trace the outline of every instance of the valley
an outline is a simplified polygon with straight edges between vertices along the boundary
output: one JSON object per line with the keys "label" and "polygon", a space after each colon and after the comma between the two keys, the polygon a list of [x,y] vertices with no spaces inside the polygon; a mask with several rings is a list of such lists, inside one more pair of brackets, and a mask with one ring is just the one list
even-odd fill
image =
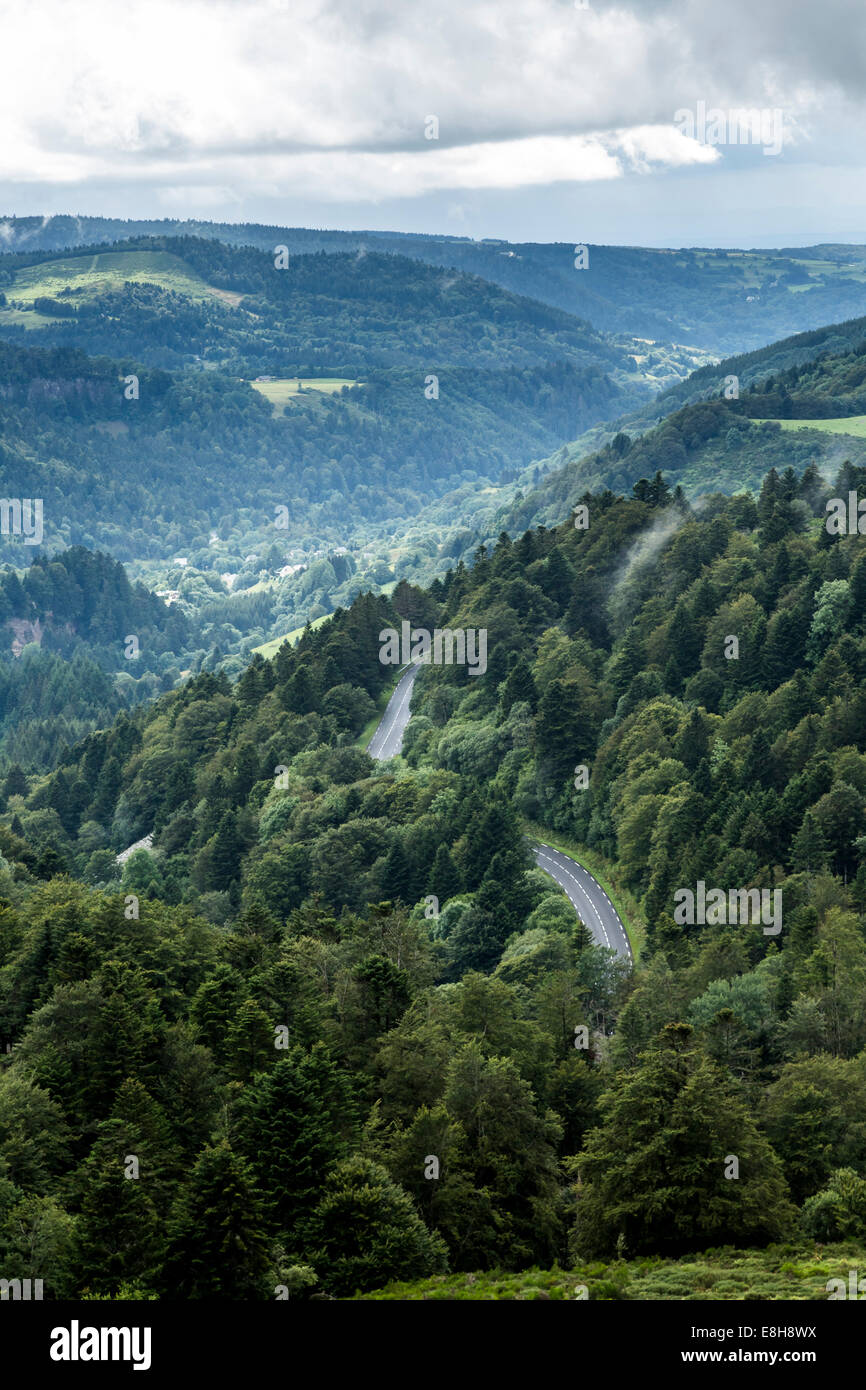
{"label": "valley", "polygon": [[[817,1299],[862,1247],[864,994],[864,567],[856,534],[827,532],[827,500],[866,492],[866,330],[846,320],[722,360],[626,339],[484,280],[392,253],[293,252],[291,293],[263,251],[182,237],[122,249],[7,255],[0,336],[0,446],[8,491],[42,496],[43,539],[22,563],[23,534],[1,537],[0,766],[0,1178],[0,1249],[28,1270],[14,1227],[35,1202],[48,1231],[50,1295],[250,1297],[272,1284],[335,1298]],[[745,918],[681,920],[682,883],[770,894],[782,929],[769,936]],[[246,1253],[211,1274],[189,1261],[214,1230],[187,1212],[203,1202],[239,1226]],[[44,1174],[4,1140],[4,1115],[59,1136]],[[160,1175],[131,1201],[111,1158],[118,1142]],[[802,299],[842,271],[831,258],[787,272]],[[363,1251],[352,1232],[361,1192],[389,1215]],[[797,1138],[805,1105],[822,1157]],[[737,268],[752,289],[768,271],[756,260]]]}

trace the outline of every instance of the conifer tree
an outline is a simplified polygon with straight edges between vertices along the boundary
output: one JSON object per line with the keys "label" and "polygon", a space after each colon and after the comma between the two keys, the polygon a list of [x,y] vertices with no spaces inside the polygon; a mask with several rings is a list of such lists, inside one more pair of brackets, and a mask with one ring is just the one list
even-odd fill
{"label": "conifer tree", "polygon": [[327,1180],[325,1190],[306,1228],[306,1248],[310,1259],[328,1289],[339,1296],[377,1288],[391,1281],[419,1279],[447,1269],[447,1250],[440,1235],[428,1231],[409,1197],[391,1178],[385,1168],[359,1155],[338,1164]]}
{"label": "conifer tree", "polygon": [[248,1166],[225,1141],[203,1150],[189,1178],[180,1191],[168,1223],[166,1257],[162,1272],[162,1285],[168,1297],[182,1299],[256,1300],[273,1296],[266,1283],[269,1260],[265,1205]]}
{"label": "conifer tree", "polygon": [[325,1178],[332,1165],[347,1156],[357,1131],[356,1105],[351,1080],[321,1043],[307,1052],[296,1046],[278,1055],[279,1059],[268,1072],[256,1075],[237,1104],[237,1146],[248,1161],[255,1181],[269,1204],[272,1217],[282,1232],[293,1233],[299,1220],[309,1214],[321,1194]]}
{"label": "conifer tree", "polygon": [[[619,1074],[601,1126],[592,1132],[580,1157],[575,1250],[583,1256],[611,1255],[620,1247],[630,1256],[649,1251],[676,1253],[722,1244],[756,1245],[782,1238],[792,1227],[794,1214],[779,1160],[759,1130],[726,1072],[698,1049],[689,1026],[675,1023],[664,1028],[656,1043],[633,1070]],[[739,1177],[725,1176],[731,1156],[737,1159]]]}

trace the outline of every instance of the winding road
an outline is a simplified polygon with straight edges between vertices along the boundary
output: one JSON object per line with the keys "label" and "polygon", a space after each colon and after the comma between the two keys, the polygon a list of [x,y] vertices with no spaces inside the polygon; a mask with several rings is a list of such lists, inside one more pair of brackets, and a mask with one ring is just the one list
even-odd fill
{"label": "winding road", "polygon": [[595,944],[615,951],[619,956],[631,961],[632,953],[623,923],[606,892],[590,873],[577,861],[565,853],[544,844],[532,848],[537,864],[563,888],[579,916],[591,933]]}
{"label": "winding road", "polygon": [[[598,882],[577,860],[550,846],[541,844],[532,848],[536,863],[563,888],[581,920],[588,928],[596,945],[614,950],[619,956],[631,961],[632,954],[625,928],[608,895]],[[414,663],[405,670],[366,749],[373,759],[384,761],[400,753],[404,734],[410,715],[409,708],[418,665]]]}

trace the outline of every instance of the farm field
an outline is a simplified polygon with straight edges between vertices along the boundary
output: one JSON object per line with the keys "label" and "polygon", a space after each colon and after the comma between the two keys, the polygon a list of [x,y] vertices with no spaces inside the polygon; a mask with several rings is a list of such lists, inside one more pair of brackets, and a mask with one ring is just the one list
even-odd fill
{"label": "farm field", "polygon": [[26,330],[32,330],[37,329],[54,321],[50,317],[34,311],[26,311],[12,307],[0,307],[0,326],[11,326],[22,327]]}
{"label": "farm field", "polygon": [[[267,660],[271,659],[286,641],[293,645],[299,638],[305,629],[301,626],[254,649],[254,653],[260,655]],[[310,627],[315,630],[331,618],[332,614],[326,614],[310,622]]]}
{"label": "farm field", "polygon": [[344,386],[357,386],[364,383],[347,378],[293,378],[289,379],[268,381],[252,380],[250,384],[270,401],[274,407],[274,414],[282,415],[287,403],[304,391],[311,390],[328,394],[336,393]]}
{"label": "farm field", "polygon": [[866,438],[866,415],[825,419],[819,418],[803,420],[778,419],[768,422],[780,425],[783,429],[791,431],[810,430],[816,430],[833,434],[842,434],[860,438]]}
{"label": "farm field", "polygon": [[[107,252],[50,261],[18,270],[6,293],[11,304],[31,304],[39,297],[62,298],[73,304],[119,290],[127,282],[156,284],[161,288],[198,300],[217,299],[235,308],[242,298],[240,294],[211,287],[179,257],[169,252],[156,250],[152,251]],[[4,322],[22,321],[32,315],[18,311],[17,320],[7,317],[17,311],[13,308],[4,311]],[[39,322],[50,321],[39,315]]]}

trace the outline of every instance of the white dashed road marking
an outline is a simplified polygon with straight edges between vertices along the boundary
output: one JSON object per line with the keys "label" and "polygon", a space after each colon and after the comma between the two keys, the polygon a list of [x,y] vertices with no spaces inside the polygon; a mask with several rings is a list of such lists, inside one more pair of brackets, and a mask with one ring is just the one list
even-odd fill
{"label": "white dashed road marking", "polygon": [[[607,893],[588,871],[574,860],[549,846],[543,844],[534,851],[536,859],[564,890],[581,918],[585,920],[600,944],[602,938],[608,948],[617,950],[619,954],[627,954],[631,959],[631,950],[626,931]],[[626,950],[612,945],[608,932],[591,894],[576,875],[583,875],[585,880],[606,900],[613,913]],[[586,913],[572,893],[567,882],[562,881],[559,875],[570,881],[587,905],[598,926],[598,932],[594,931],[592,922],[587,919]],[[548,863],[553,869],[546,868]]]}
{"label": "white dashed road marking", "polygon": [[[623,924],[608,894],[587,870],[572,858],[543,844],[534,850],[536,860],[564,890],[578,915],[590,929],[597,942],[631,959],[631,947]],[[384,760],[395,755],[401,751],[405,724],[400,728],[401,720],[411,697],[416,671],[409,670],[402,674],[381,721],[367,746],[367,750],[375,759]],[[614,946],[596,903],[593,899],[593,892],[604,898],[613,914],[623,944]],[[389,751],[389,745],[395,732],[399,734],[395,749]],[[400,694],[400,683],[404,680],[406,688]],[[583,876],[585,883],[581,882],[578,875]]]}
{"label": "white dashed road marking", "polygon": [[381,760],[399,753],[402,746],[403,731],[401,729],[398,747],[391,753],[387,752],[389,742],[402,713],[411,697],[417,671],[401,675],[401,682],[406,680],[406,687],[397,704],[391,710],[391,705],[399,690],[399,683],[384,714],[381,722],[377,727],[367,749],[371,756]]}

